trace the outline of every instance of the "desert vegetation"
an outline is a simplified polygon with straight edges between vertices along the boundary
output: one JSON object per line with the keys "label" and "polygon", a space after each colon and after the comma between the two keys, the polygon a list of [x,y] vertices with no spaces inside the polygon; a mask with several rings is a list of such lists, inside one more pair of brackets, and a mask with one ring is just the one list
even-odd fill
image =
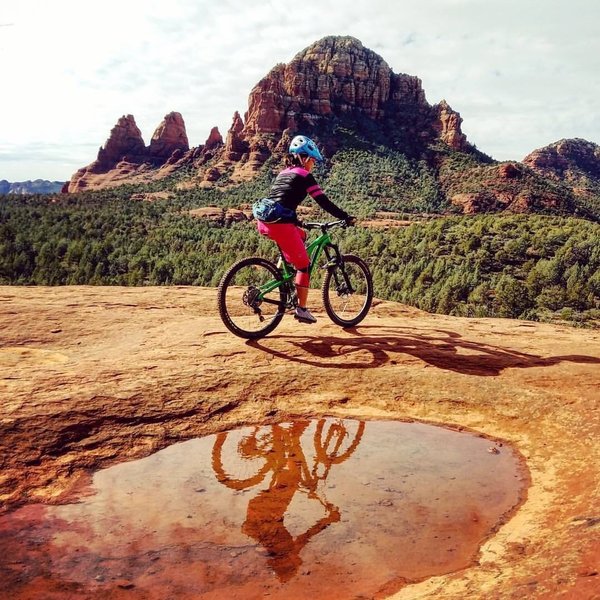
{"label": "desert vegetation", "polygon": [[[547,321],[559,320],[592,327],[600,321],[600,225],[590,220],[557,215],[488,214],[475,216],[446,215],[387,230],[357,227],[340,234],[342,249],[366,257],[373,271],[377,297],[407,303],[429,311],[456,315],[514,317]],[[211,222],[191,216],[188,211],[199,206],[237,206],[263,194],[268,183],[268,175],[232,189],[196,189],[173,192],[168,198],[149,202],[130,199],[141,188],[130,186],[65,196],[4,197],[0,201],[0,283],[15,285],[189,285],[216,286],[226,267],[239,257],[254,254],[274,256],[273,243],[258,236],[252,223],[227,223]],[[343,164],[334,166],[327,182],[329,192],[348,210],[367,217],[374,209],[410,208],[395,201],[392,195],[369,205],[369,189],[359,181],[347,182]],[[416,187],[409,173],[403,182],[401,165],[393,164],[387,159],[368,163],[378,176],[364,179],[382,181],[386,168],[398,186],[391,186],[400,199],[402,190]],[[422,204],[412,203],[413,208],[441,209],[439,198],[423,178],[420,190]],[[361,189],[362,196],[349,195],[353,186]]]}

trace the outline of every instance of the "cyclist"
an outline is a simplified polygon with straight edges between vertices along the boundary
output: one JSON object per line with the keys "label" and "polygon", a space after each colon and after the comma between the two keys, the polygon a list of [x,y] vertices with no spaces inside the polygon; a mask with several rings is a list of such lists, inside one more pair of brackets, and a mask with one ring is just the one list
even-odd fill
{"label": "cyclist", "polygon": [[311,173],[315,163],[324,160],[315,143],[308,137],[299,134],[292,139],[286,159],[286,167],[279,173],[272,186],[266,202],[270,202],[275,209],[270,216],[255,212],[259,233],[268,237],[277,243],[285,259],[296,268],[295,286],[298,300],[298,304],[294,315],[297,320],[304,323],[315,323],[316,319],[307,308],[307,301],[310,281],[309,268],[310,261],[305,246],[306,232],[298,226],[300,223],[297,217],[296,210],[308,193],[320,207],[338,219],[346,221],[348,225],[354,224],[355,219],[328,199]]}

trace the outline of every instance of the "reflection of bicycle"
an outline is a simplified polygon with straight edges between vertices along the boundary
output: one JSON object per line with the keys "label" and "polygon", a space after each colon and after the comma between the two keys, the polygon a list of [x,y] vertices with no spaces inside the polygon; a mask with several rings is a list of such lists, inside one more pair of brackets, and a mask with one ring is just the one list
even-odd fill
{"label": "reflection of bicycle", "polygon": [[[293,281],[296,271],[281,257],[280,268],[270,261],[260,257],[249,257],[241,260],[232,265],[222,278],[218,288],[218,306],[220,315],[226,327],[237,336],[249,339],[257,339],[273,331],[281,321],[286,311],[295,309],[297,302]],[[337,245],[333,243],[329,230],[335,227],[346,227],[345,220],[326,223],[306,223],[302,226],[307,229],[321,229],[321,234],[307,246],[310,262],[309,271],[312,278],[322,252],[327,260],[323,266],[326,270],[322,285],[322,298],[326,313],[333,322],[343,327],[353,327],[364,319],[370,308],[373,295],[373,284],[369,269],[362,259],[352,254],[342,254]]]}
{"label": "reflection of bicycle", "polygon": [[[308,489],[313,489],[320,478],[324,479],[333,464],[338,464],[350,457],[360,442],[365,426],[365,422],[321,419],[317,423],[313,439],[315,457],[313,467],[309,470],[302,447],[300,437],[308,427],[308,421],[298,421],[292,424],[279,424],[268,426],[256,426],[249,432],[240,437],[233,436],[231,431],[217,434],[212,454],[212,466],[219,482],[234,490],[240,490],[255,486],[263,480],[269,471],[277,472],[284,465],[289,455],[293,455],[302,465],[303,485]],[[324,475],[316,475],[320,470]],[[355,431],[350,433],[352,427]]]}
{"label": "reflection of bicycle", "polygon": [[[365,428],[365,422],[321,419],[316,426],[313,439],[314,456],[310,465],[302,447],[302,437],[309,426],[309,421],[297,421],[292,423],[253,427],[249,432],[231,432],[217,434],[212,454],[212,466],[218,481],[233,490],[241,491],[258,485],[272,472],[268,487],[264,488],[254,497],[249,500],[246,519],[242,527],[242,531],[259,542],[267,551],[269,564],[282,581],[287,581],[295,574],[301,563],[300,552],[310,539],[340,518],[340,509],[327,500],[318,485],[326,480],[333,465],[342,463],[351,456],[359,444]],[[284,517],[297,490],[304,492],[309,499],[317,500],[325,510],[325,514],[302,533],[294,537],[284,525]]]}

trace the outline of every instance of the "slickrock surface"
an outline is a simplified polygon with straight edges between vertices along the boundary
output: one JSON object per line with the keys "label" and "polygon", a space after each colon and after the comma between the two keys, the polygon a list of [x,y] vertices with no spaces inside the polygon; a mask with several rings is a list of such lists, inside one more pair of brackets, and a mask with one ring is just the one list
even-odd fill
{"label": "slickrock surface", "polygon": [[[599,332],[499,319],[465,319],[431,315],[393,303],[377,302],[361,327],[347,332],[330,323],[318,309],[317,292],[311,296],[320,322],[313,326],[301,326],[288,316],[272,335],[254,344],[228,334],[216,313],[216,290],[186,287],[142,288],[74,287],[0,287],[0,502],[5,510],[23,503],[61,501],[96,469],[149,454],[172,443],[240,425],[303,416],[330,416],[419,420],[469,429],[512,443],[524,457],[532,479],[527,498],[516,514],[482,547],[477,563],[462,571],[407,585],[396,592],[394,598],[545,598],[597,599],[600,591],[599,403],[600,375],[600,336]],[[110,598],[142,598],[136,590],[121,585]]]}

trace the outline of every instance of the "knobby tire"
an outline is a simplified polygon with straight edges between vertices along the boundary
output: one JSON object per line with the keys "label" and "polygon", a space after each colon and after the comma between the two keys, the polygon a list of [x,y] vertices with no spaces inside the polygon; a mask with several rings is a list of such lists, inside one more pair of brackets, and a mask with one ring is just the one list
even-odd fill
{"label": "knobby tire", "polygon": [[[345,328],[355,326],[363,320],[369,312],[373,297],[373,282],[369,268],[362,259],[354,255],[348,254],[342,256],[341,264],[329,267],[323,281],[322,288],[322,299],[325,310],[329,318],[336,324]],[[349,277],[351,285],[354,289],[354,293],[348,293],[346,280],[344,273]]]}
{"label": "knobby tire", "polygon": [[276,265],[266,259],[259,257],[249,257],[236,262],[223,276],[217,290],[219,314],[224,324],[230,332],[239,337],[246,339],[259,339],[273,331],[279,324],[284,316],[287,299],[287,293],[283,286],[275,289],[269,295],[271,302],[258,303],[258,307],[265,321],[261,321],[259,315],[244,300],[257,286],[262,285],[273,279],[281,279],[282,275]]}

